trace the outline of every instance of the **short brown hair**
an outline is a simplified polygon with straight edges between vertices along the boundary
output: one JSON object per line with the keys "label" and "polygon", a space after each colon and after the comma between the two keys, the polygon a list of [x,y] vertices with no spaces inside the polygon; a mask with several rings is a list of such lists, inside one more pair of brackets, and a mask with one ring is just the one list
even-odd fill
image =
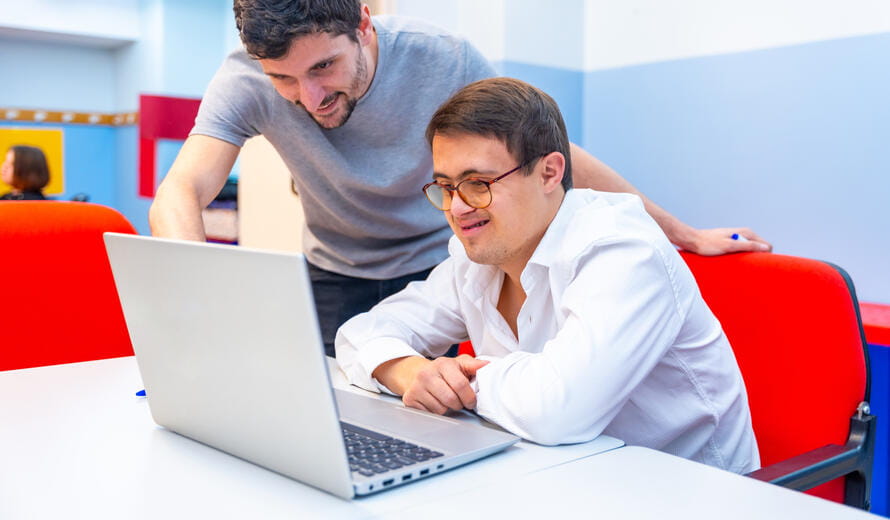
{"label": "short brown hair", "polygon": [[565,168],[562,185],[566,191],[572,188],[570,146],[564,121],[557,104],[548,94],[527,83],[513,78],[491,78],[469,84],[456,93],[435,112],[426,130],[426,138],[430,145],[435,134],[448,135],[465,134],[496,138],[505,144],[508,151],[522,164],[532,161],[538,157],[557,151],[565,155]]}
{"label": "short brown hair", "polygon": [[33,146],[18,145],[10,148],[14,156],[12,183],[13,188],[23,191],[38,191],[45,187],[49,181],[49,171],[45,155],[41,149]]}
{"label": "short brown hair", "polygon": [[335,37],[345,33],[353,42],[358,42],[357,30],[361,20],[361,3],[357,0],[234,0],[233,9],[237,28],[248,55],[256,59],[278,59],[286,56],[293,41],[305,35],[319,33],[329,33]]}

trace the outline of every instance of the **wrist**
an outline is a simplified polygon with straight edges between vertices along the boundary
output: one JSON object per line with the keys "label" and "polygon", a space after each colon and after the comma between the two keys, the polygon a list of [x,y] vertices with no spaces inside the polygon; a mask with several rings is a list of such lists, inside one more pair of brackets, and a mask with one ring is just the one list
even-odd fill
{"label": "wrist", "polygon": [[669,228],[664,230],[670,241],[670,242],[684,250],[694,252],[698,250],[699,235],[698,230],[684,223],[677,221]]}
{"label": "wrist", "polygon": [[431,361],[419,355],[411,356],[396,358],[385,362],[379,365],[372,373],[372,377],[385,386],[391,391],[398,395],[404,395],[405,391],[409,388],[415,377],[417,372]]}

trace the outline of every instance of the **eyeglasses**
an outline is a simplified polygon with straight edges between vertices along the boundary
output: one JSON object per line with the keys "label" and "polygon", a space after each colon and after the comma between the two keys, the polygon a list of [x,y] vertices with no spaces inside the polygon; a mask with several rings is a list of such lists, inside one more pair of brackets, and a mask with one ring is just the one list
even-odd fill
{"label": "eyeglasses", "polygon": [[455,186],[448,186],[435,181],[424,185],[422,189],[428,199],[437,209],[445,211],[450,210],[454,192],[458,194],[465,204],[477,209],[484,209],[492,203],[492,194],[490,186],[531,163],[544,155],[540,155],[491,180],[485,180],[473,178],[468,178],[462,181]]}

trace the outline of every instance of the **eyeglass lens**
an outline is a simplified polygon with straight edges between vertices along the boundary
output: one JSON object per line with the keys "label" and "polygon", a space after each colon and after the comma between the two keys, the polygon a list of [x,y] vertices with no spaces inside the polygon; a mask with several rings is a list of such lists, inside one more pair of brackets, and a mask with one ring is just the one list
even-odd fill
{"label": "eyeglass lens", "polygon": [[450,190],[438,184],[431,184],[426,191],[427,196],[432,203],[438,208],[446,211],[450,209],[453,196],[453,191],[457,191],[459,195],[466,204],[475,208],[486,208],[491,202],[491,192],[488,183],[477,180],[469,179],[460,183],[454,188]]}

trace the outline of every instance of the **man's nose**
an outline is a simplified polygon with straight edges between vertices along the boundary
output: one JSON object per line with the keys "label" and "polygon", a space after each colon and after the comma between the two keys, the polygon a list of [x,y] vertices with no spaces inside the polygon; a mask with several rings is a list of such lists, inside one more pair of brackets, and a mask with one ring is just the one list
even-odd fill
{"label": "man's nose", "polygon": [[310,80],[300,82],[299,101],[310,113],[316,110],[322,103],[325,97],[325,92],[323,87],[319,83]]}
{"label": "man's nose", "polygon": [[451,205],[449,210],[454,217],[458,217],[462,215],[466,214],[477,209],[467,204],[459,194],[457,190],[451,192]]}

